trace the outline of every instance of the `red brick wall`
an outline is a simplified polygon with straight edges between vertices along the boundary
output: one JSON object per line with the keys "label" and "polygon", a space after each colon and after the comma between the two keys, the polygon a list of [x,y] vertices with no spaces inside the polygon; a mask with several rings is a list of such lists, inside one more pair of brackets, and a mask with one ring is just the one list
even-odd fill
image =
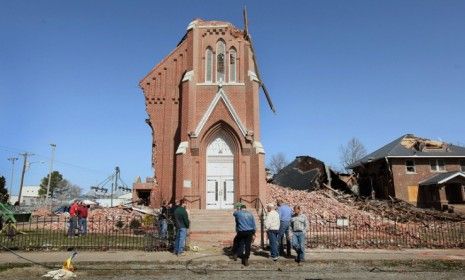
{"label": "red brick wall", "polygon": [[[205,169],[206,163],[205,150],[214,133],[219,129],[228,131],[234,141],[236,147],[235,160],[235,169],[236,201],[242,195],[254,195],[264,197],[265,185],[264,157],[255,153],[252,141],[260,141],[258,83],[249,79],[248,70],[255,72],[248,42],[243,39],[243,33],[228,23],[198,21],[195,28],[187,32],[185,40],[153,69],[140,83],[145,95],[147,111],[153,131],[153,165],[155,169],[155,176],[160,189],[156,201],[179,199],[187,195],[191,200],[198,196],[202,201],[198,206],[205,209]],[[216,42],[220,39],[225,40],[226,47],[225,74],[226,80],[223,88],[240,119],[254,137],[246,139],[223,102],[219,102],[200,133],[197,137],[190,137],[219,89],[217,84],[205,85],[205,51],[208,46],[212,48],[216,57]],[[233,46],[237,52],[236,74],[236,84],[228,84],[229,74],[229,60],[228,51]],[[176,149],[181,141],[187,141],[190,147],[185,154],[175,155]],[[190,80],[182,82],[183,74],[194,69],[194,77]],[[184,180],[192,180],[192,188],[184,188]],[[213,62],[213,81],[215,81],[216,67]]]}
{"label": "red brick wall", "polygon": [[[416,172],[412,174],[406,172],[405,163],[407,159],[389,159],[392,165],[392,169],[394,181],[396,197],[404,200],[409,202],[408,191],[408,186],[418,186],[420,182],[438,173],[431,171],[430,163],[430,159],[426,158],[418,158],[414,159],[416,168]],[[460,171],[459,159],[444,159],[446,171]]]}

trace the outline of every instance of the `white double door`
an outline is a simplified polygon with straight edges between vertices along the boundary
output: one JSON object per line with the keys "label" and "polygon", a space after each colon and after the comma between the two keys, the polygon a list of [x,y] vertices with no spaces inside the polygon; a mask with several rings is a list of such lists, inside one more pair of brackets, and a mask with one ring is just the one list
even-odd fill
{"label": "white double door", "polygon": [[206,209],[232,209],[234,201],[234,181],[232,177],[207,177],[207,202]]}
{"label": "white double door", "polygon": [[219,135],[207,146],[206,187],[206,209],[232,209],[234,201],[234,155],[232,151],[231,146],[228,142],[228,138],[223,135]]}

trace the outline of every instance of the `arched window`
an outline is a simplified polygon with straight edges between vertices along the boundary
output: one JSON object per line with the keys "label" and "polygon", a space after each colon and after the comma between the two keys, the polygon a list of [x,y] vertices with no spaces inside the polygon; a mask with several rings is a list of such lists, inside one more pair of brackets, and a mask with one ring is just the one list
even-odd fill
{"label": "arched window", "polygon": [[233,48],[232,47],[229,51],[229,82],[236,82],[236,60],[237,54],[235,49]]}
{"label": "arched window", "polygon": [[205,55],[205,81],[208,82],[212,82],[212,77],[213,59],[213,53],[211,47],[207,48]]}
{"label": "arched window", "polygon": [[223,81],[224,83],[225,79],[225,45],[224,41],[220,40],[217,43],[217,49],[216,56],[217,60],[216,63],[217,68],[216,69],[217,74],[216,75],[216,81],[218,82]]}

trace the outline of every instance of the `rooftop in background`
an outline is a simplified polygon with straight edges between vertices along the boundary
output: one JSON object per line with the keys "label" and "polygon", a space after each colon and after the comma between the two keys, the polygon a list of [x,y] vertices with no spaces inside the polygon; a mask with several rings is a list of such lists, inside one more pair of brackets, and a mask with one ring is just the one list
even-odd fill
{"label": "rooftop in background", "polygon": [[452,157],[461,157],[465,158],[465,147],[455,145],[442,141],[437,141],[419,137],[412,134],[406,134],[370,154],[364,157],[358,161],[350,165],[348,168],[352,169],[358,166],[371,162],[386,158],[404,158],[416,157],[414,158],[437,157],[443,158]]}
{"label": "rooftop in background", "polygon": [[23,188],[21,196],[24,197],[39,197],[39,194],[40,186],[23,186]]}

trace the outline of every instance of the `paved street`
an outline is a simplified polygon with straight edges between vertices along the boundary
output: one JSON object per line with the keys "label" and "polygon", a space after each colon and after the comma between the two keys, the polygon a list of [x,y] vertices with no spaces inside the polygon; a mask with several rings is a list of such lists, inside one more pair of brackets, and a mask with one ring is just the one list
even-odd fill
{"label": "paved street", "polygon": [[[236,279],[248,276],[254,279],[401,279],[462,279],[465,272],[465,250],[407,250],[399,251],[377,250],[314,250],[308,253],[308,262],[298,267],[292,259],[281,259],[276,263],[262,256],[252,256],[250,267],[243,267],[239,261],[234,262],[221,254],[213,252],[190,253],[183,257],[176,257],[166,252],[142,252],[138,251],[120,252],[80,252],[75,262],[78,279],[221,279]],[[0,257],[0,262],[3,266],[0,275],[1,279],[33,279],[38,278],[50,269],[37,265],[31,266],[29,262],[7,252],[1,252]],[[59,267],[64,259],[68,256],[69,252],[20,252],[21,256],[25,257],[35,262]],[[14,267],[24,265],[28,267]],[[8,262],[10,266],[6,269]]]}

